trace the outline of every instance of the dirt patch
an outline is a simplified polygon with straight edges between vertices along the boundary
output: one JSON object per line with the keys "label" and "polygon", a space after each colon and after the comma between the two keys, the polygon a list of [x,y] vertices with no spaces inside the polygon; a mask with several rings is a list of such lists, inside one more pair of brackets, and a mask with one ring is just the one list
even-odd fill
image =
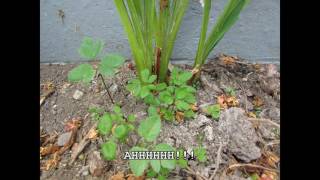
{"label": "dirt patch", "polygon": [[[236,58],[231,63],[226,62],[224,55],[204,65],[201,79],[197,86],[197,106],[202,107],[217,103],[217,97],[227,93],[228,89],[232,88],[239,103],[238,107],[222,110],[221,115],[218,121],[212,119],[199,110],[194,120],[187,120],[181,124],[164,122],[158,141],[170,144],[177,148],[179,147],[189,150],[199,146],[206,148],[208,161],[202,164],[197,161],[189,161],[189,166],[197,175],[193,175],[178,168],[170,174],[169,179],[185,179],[189,177],[196,178],[196,176],[208,178],[217,169],[215,180],[222,176],[226,179],[245,178],[254,172],[259,174],[266,173],[260,168],[244,168],[228,169],[229,165],[247,163],[263,165],[262,160],[266,152],[272,152],[279,158],[279,129],[276,125],[280,123],[280,80],[280,75],[275,65],[265,64],[250,64]],[[82,123],[76,135],[76,140],[78,144],[95,122],[87,115],[90,107],[97,106],[109,111],[113,106],[104,89],[100,79],[96,77],[90,85],[72,84],[67,83],[67,73],[77,64],[57,65],[50,65],[40,64],[40,91],[43,96],[46,92],[45,84],[51,83],[54,88],[54,92],[46,98],[41,106],[40,115],[41,128],[44,134],[65,134],[65,123],[74,118],[80,118]],[[128,162],[121,159],[120,153],[117,160],[110,162],[104,161],[101,175],[97,177],[92,176],[88,161],[94,152],[97,157],[101,145],[104,141],[100,136],[98,139],[89,143],[79,158],[77,158],[73,165],[68,165],[72,150],[66,151],[62,156],[57,168],[49,171],[41,170],[41,179],[108,179],[113,175],[121,171],[129,174]],[[111,92],[113,99],[122,106],[124,114],[135,113],[139,123],[146,115],[147,106],[130,95],[124,87],[129,80],[135,77],[134,71],[130,66],[131,62],[126,62],[113,79],[106,79],[106,84]],[[118,148],[122,151],[128,150],[139,138],[131,135],[128,145],[122,145]],[[192,69],[187,65],[177,65],[185,69]],[[220,157],[216,158],[219,147],[221,150]],[[40,163],[44,163],[49,158],[45,157]],[[279,169],[279,163],[274,169]]]}

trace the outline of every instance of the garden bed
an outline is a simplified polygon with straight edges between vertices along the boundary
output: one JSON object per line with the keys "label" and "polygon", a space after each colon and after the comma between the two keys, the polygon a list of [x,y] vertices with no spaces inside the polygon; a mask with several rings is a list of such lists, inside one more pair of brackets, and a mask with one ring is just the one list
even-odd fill
{"label": "garden bed", "polygon": [[[168,179],[208,179],[215,173],[214,179],[245,179],[255,173],[260,176],[266,175],[278,179],[280,151],[279,143],[280,139],[280,84],[278,67],[271,64],[253,64],[245,62],[235,57],[222,55],[204,65],[200,80],[197,86],[197,112],[194,119],[171,123],[163,121],[161,132],[156,143],[167,143],[177,148],[181,147],[190,150],[202,145],[206,150],[208,160],[204,163],[192,160],[188,161],[189,167],[183,170],[178,168],[171,172]],[[89,141],[87,145],[71,165],[71,152],[76,150],[79,143],[86,135],[95,123],[87,111],[91,107],[100,107],[108,111],[112,110],[113,105],[100,80],[96,77],[90,85],[72,84],[67,81],[67,74],[76,64],[59,65],[55,64],[40,64],[40,90],[43,102],[40,108],[41,142],[43,147],[56,143],[63,140],[62,136],[68,136],[65,130],[66,125],[72,120],[77,120],[81,123],[75,134],[75,138],[69,148],[56,159],[57,167],[45,169],[52,158],[52,154],[41,157],[41,179],[112,179],[121,179],[121,176],[133,178],[128,165],[128,161],[122,159],[123,155],[119,153],[129,150],[139,138],[131,135],[125,144],[120,145],[116,160],[112,161],[101,161],[92,157],[99,157],[100,146],[104,142],[102,137],[98,137]],[[124,87],[130,79],[135,77],[135,71],[131,61],[127,61],[119,70],[113,79],[105,79],[106,84],[109,88],[112,98],[121,105],[124,114],[136,114],[138,122],[146,116],[147,106],[141,101],[137,101]],[[226,108],[222,110],[219,120],[212,120],[203,110],[206,105],[221,103],[224,97],[226,101]],[[101,172],[97,173],[99,177],[95,177],[91,169],[96,160],[101,167]],[[176,65],[181,68],[192,70],[190,65]],[[233,97],[230,101],[226,97]]]}

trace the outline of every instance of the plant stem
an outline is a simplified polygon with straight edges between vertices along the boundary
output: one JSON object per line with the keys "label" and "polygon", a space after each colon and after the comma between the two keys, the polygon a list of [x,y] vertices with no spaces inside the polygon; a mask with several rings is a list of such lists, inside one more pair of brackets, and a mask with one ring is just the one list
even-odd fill
{"label": "plant stem", "polygon": [[112,104],[115,104],[113,99],[106,85],[103,77],[102,74],[100,74],[99,72],[98,77],[100,77],[106,90],[108,95],[111,100]]}

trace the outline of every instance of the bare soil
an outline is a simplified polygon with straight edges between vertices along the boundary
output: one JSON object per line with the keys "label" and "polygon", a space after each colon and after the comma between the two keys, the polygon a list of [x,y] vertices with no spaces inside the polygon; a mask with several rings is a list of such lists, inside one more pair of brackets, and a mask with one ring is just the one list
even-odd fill
{"label": "bare soil", "polygon": [[[279,126],[280,122],[280,74],[276,66],[271,64],[255,64],[247,63],[235,57],[235,62],[229,63],[225,60],[225,56],[220,56],[204,65],[201,79],[197,85],[197,105],[199,109],[195,118],[179,123],[169,123],[164,121],[158,141],[168,143],[176,147],[181,147],[190,150],[201,145],[206,148],[208,160],[204,163],[189,160],[189,173],[178,168],[170,174],[169,179],[199,179],[204,178],[209,179],[216,169],[216,174],[213,179],[245,179],[255,172],[259,175],[271,173],[260,167],[256,168],[244,166],[233,168],[227,168],[235,164],[252,164],[279,171],[279,164],[278,160],[272,168],[269,154],[273,153],[274,157],[280,158],[279,150],[280,132]],[[76,135],[76,143],[80,142],[94,123],[88,113],[89,108],[95,106],[109,111],[113,106],[103,87],[101,80],[96,77],[90,85],[70,84],[67,80],[67,73],[78,64],[55,65],[40,64],[40,86],[41,96],[46,93],[45,86],[50,82],[55,88],[53,93],[46,98],[40,110],[41,133],[49,135],[57,134],[59,136],[65,132],[65,124],[74,117],[82,120],[81,125]],[[101,144],[105,141],[100,136],[96,141],[91,141],[81,154],[81,158],[77,158],[73,165],[68,165],[71,158],[72,149],[67,150],[62,156],[56,168],[48,170],[41,170],[41,179],[110,179],[114,175],[122,171],[126,174],[130,174],[127,161],[121,159],[122,155],[118,153],[118,158],[111,162],[104,161],[103,174],[97,178],[88,172],[88,157],[95,151],[99,151]],[[124,87],[129,80],[135,77],[134,70],[130,67],[132,63],[128,60],[113,79],[105,79],[114,100],[121,104],[124,114],[135,113],[139,122],[146,116],[147,106],[133,97]],[[212,119],[202,111],[205,106],[218,103],[216,98],[225,93],[228,87],[234,88],[235,96],[239,103],[236,107],[230,107],[223,110],[218,121]],[[137,137],[131,135],[127,145],[119,146],[119,153],[127,150],[137,142]],[[77,89],[84,93],[77,101],[72,97]],[[40,164],[45,165],[50,157],[41,157]],[[184,69],[191,69],[190,65],[177,65]],[[279,173],[275,173],[275,179],[279,179]],[[261,102],[257,108],[257,98]],[[256,114],[256,118],[252,117],[252,113]],[[190,174],[190,170],[195,172]]]}

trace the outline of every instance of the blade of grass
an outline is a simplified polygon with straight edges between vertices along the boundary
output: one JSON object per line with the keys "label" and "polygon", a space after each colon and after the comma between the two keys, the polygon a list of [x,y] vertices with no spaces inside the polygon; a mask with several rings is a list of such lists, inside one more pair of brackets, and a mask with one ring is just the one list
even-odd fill
{"label": "blade of grass", "polygon": [[114,2],[118,11],[123,25],[126,33],[127,33],[129,43],[131,47],[135,63],[137,67],[137,73],[140,79],[141,79],[140,72],[144,69],[146,68],[144,63],[143,62],[143,57],[144,59],[143,53],[135,36],[135,32],[132,24],[127,9],[123,0],[114,0]]}
{"label": "blade of grass", "polygon": [[207,40],[206,39],[205,47],[202,58],[201,65],[205,62],[210,53],[218,43],[223,37],[226,32],[233,26],[238,19],[240,13],[243,9],[250,1],[251,0],[229,0],[228,4],[227,5],[224,9],[222,13],[218,18],[216,23]]}
{"label": "blade of grass", "polygon": [[204,10],[202,20],[202,24],[200,37],[198,45],[198,48],[195,60],[194,67],[199,66],[201,65],[204,48],[205,43],[206,39],[206,35],[208,27],[209,18],[210,16],[211,4],[211,0],[205,0],[204,5]]}
{"label": "blade of grass", "polygon": [[[136,0],[127,0],[128,9],[131,17],[132,24],[134,28],[136,34],[136,38],[139,44],[139,47],[143,49],[143,54],[144,58],[139,61],[143,61],[143,65],[144,63],[145,67],[148,67],[149,69],[148,64],[149,64],[147,61],[147,50],[146,43],[144,38],[145,36],[145,32],[143,32],[144,28],[144,25],[143,18],[145,18],[144,10],[145,10],[144,6],[146,1],[142,1],[144,2],[139,5],[143,6],[139,8],[141,10],[142,18],[138,16],[138,12],[135,6],[134,1]],[[152,69],[150,67],[149,71]]]}
{"label": "blade of grass", "polygon": [[167,14],[163,14],[164,16],[165,22],[160,22],[166,28],[161,31],[166,34],[165,35],[164,41],[165,41],[162,47],[161,60],[160,64],[159,79],[160,82],[164,82],[167,75],[168,66],[169,60],[172,54],[173,49],[177,34],[180,28],[180,26],[186,10],[187,10],[189,2],[189,0],[181,0],[177,1],[174,1],[171,5],[172,8],[171,13],[172,11],[171,17],[169,13],[170,11],[169,6],[168,9],[163,12]]}

